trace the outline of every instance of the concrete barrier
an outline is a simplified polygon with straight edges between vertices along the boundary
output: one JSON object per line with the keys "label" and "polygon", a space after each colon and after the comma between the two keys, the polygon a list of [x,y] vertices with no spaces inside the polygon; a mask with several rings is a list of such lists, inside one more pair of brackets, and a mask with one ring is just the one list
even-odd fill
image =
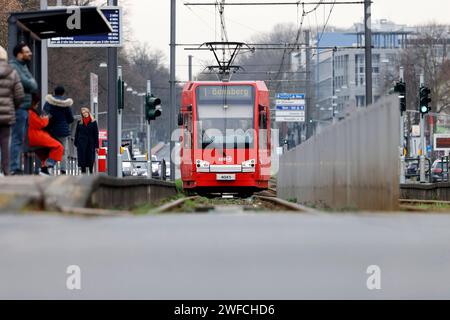
{"label": "concrete barrier", "polygon": [[171,197],[176,195],[177,191],[174,183],[157,180],[142,178],[131,178],[119,179],[110,177],[105,175],[101,175],[96,182],[90,201],[89,206],[108,209],[117,208],[129,209],[143,204],[157,202],[165,198]]}
{"label": "concrete barrier", "polygon": [[16,212],[30,205],[49,211],[64,211],[64,208],[91,208],[114,209],[131,209],[143,204],[155,202],[176,195],[177,191],[174,183],[155,180],[136,178],[117,179],[104,175],[96,175],[92,176],[62,176],[48,177],[38,176],[6,177],[0,178],[0,212]]}
{"label": "concrete barrier", "polygon": [[437,183],[429,184],[431,183],[421,184],[418,183],[414,184],[404,184],[400,185],[400,199],[426,200],[450,201],[450,183]]}
{"label": "concrete barrier", "polygon": [[278,196],[285,199],[295,199],[300,203],[320,204],[338,209],[393,210],[398,209],[399,189],[399,114],[398,97],[391,96],[382,99],[374,105],[357,111],[344,120],[326,128],[320,133],[281,157],[277,185]]}

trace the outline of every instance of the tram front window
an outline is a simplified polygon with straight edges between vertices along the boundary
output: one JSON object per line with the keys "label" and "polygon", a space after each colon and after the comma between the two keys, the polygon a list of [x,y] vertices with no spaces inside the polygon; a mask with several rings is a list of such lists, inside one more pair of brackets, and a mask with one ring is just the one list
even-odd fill
{"label": "tram front window", "polygon": [[208,148],[250,148],[254,146],[255,135],[254,132],[254,91],[252,86],[202,86],[197,89],[197,117],[198,147],[203,149]]}

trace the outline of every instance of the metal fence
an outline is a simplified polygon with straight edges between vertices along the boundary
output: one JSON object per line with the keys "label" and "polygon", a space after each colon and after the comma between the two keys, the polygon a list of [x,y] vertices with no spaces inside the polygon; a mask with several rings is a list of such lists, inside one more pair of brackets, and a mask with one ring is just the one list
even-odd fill
{"label": "metal fence", "polygon": [[398,208],[399,188],[399,150],[400,120],[397,97],[390,96],[382,99],[374,105],[366,109],[360,109],[344,120],[328,127],[299,146],[283,155],[280,161],[280,168],[278,176],[277,191],[282,198],[294,200],[301,203],[319,204],[333,208],[380,210],[394,210]]}
{"label": "metal fence", "polygon": [[405,140],[404,147],[406,158],[404,170],[405,172],[406,183],[420,183],[420,166],[417,167],[417,160],[423,152],[426,158],[425,177],[425,182],[433,182],[448,181],[448,176],[443,169],[440,171],[438,167],[441,162],[445,166],[446,161],[442,158],[448,157],[450,149],[435,148],[435,138],[448,135],[450,138],[450,115],[442,113],[429,113],[424,116],[424,139],[425,143],[423,146],[420,136],[420,115],[419,111],[409,110],[405,112],[404,135]]}

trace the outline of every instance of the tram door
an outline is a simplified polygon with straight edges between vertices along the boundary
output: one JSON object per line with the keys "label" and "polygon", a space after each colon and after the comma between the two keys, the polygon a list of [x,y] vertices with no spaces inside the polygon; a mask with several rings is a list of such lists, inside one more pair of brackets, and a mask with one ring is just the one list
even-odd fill
{"label": "tram door", "polygon": [[270,179],[271,160],[270,129],[270,119],[268,113],[270,112],[268,107],[264,106],[260,106],[259,109],[260,114],[259,115],[259,143],[258,147],[259,157],[259,162],[261,170],[261,179]]}
{"label": "tram door", "polygon": [[183,167],[181,171],[182,173],[182,181],[192,180],[194,160],[193,158],[194,154],[193,145],[193,129],[192,112],[184,112],[183,115],[182,140],[181,142],[182,146],[181,150],[182,154],[180,155],[182,160],[181,164]]}

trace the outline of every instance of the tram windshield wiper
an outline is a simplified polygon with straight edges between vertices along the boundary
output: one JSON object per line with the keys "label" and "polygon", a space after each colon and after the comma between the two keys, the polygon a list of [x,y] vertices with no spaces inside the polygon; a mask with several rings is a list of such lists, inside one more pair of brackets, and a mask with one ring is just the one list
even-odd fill
{"label": "tram windshield wiper", "polygon": [[202,147],[203,149],[207,147],[215,141],[215,136],[212,137],[212,138],[205,134],[205,130],[203,130],[202,133]]}

